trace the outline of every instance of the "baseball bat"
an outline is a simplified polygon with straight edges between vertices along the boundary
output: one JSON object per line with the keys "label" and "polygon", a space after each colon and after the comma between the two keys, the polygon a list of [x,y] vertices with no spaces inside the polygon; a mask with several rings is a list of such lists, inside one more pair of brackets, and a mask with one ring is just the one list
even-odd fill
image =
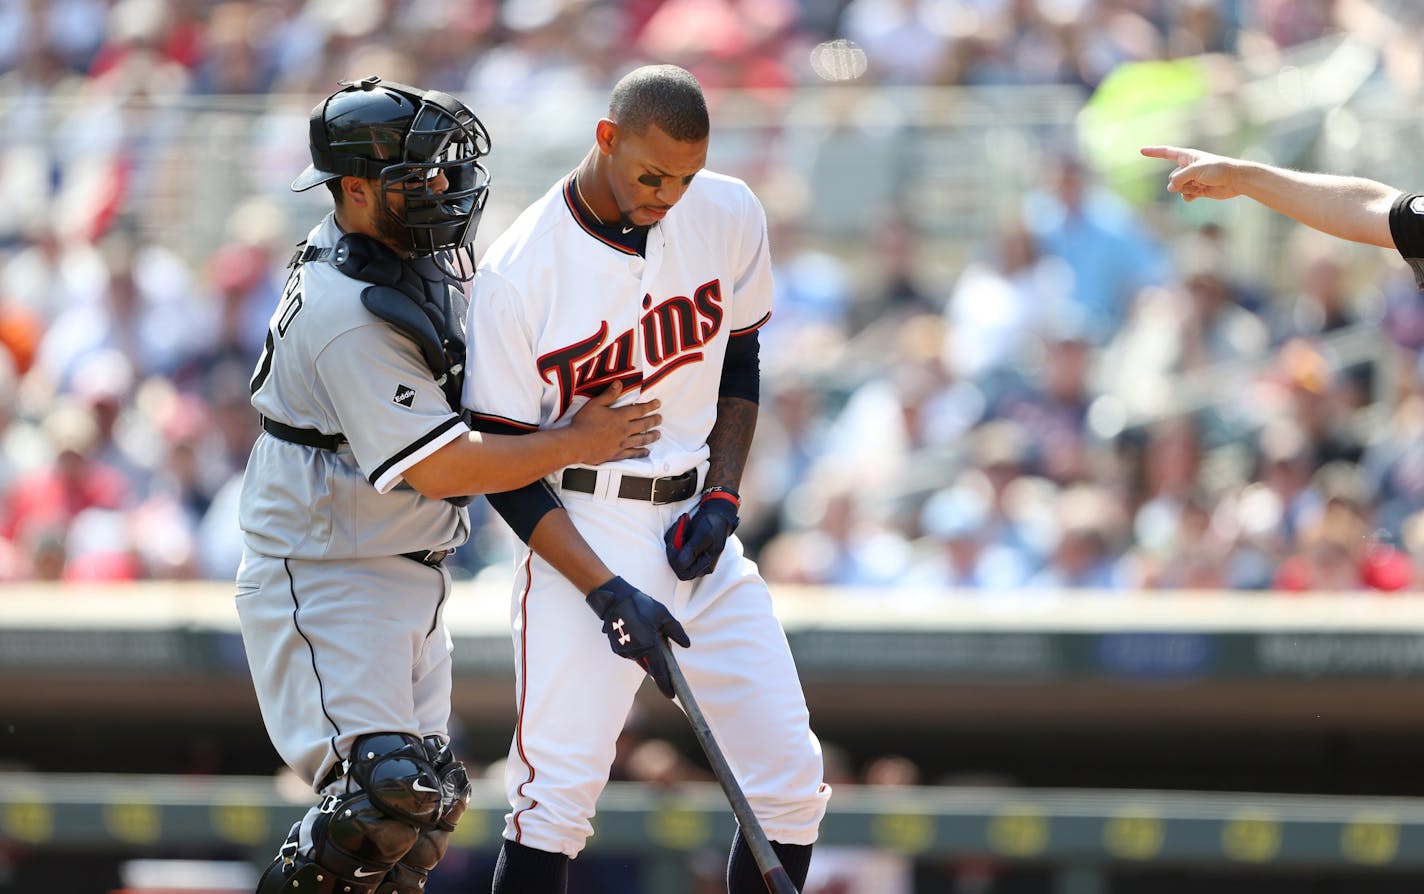
{"label": "baseball bat", "polygon": [[658,646],[667,665],[673,688],[716,777],[729,801],[744,838],[761,872],[768,891],[772,894],[798,894],[797,889],[782,865],[765,833],[755,816],[712,732],[666,639],[659,635]]}

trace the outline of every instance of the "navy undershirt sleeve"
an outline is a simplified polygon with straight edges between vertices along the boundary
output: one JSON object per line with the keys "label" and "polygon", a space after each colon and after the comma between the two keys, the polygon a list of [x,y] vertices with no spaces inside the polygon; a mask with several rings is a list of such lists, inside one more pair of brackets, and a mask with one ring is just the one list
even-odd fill
{"label": "navy undershirt sleeve", "polygon": [[526,545],[535,529],[544,516],[562,505],[547,483],[541,479],[520,489],[487,495],[487,501]]}
{"label": "navy undershirt sleeve", "polygon": [[[547,513],[562,506],[556,494],[544,480],[540,479],[526,486],[510,491],[488,494],[486,498],[492,507],[501,516],[520,539],[527,544],[538,524]],[[529,432],[501,425],[490,420],[475,418],[471,423],[472,427],[479,431],[498,434],[528,434]]]}
{"label": "navy undershirt sleeve", "polygon": [[729,337],[719,388],[719,397],[737,397],[759,404],[759,342],[758,329]]}

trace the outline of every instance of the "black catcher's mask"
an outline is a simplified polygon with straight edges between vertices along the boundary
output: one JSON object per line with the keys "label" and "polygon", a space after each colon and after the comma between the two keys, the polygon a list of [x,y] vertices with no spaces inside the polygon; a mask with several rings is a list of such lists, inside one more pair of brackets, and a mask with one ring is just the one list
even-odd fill
{"label": "black catcher's mask", "polygon": [[[342,82],[343,87],[315,107],[310,116],[310,149],[313,162],[290,185],[297,192],[345,175],[381,180],[381,210],[404,229],[409,250],[418,257],[458,251],[466,257],[458,264],[461,280],[473,274],[473,243],[487,196],[491,176],[480,160],[490,152],[489,132],[471,110],[456,98],[440,91],[426,91],[371,76],[355,82]],[[398,213],[386,204],[387,191],[402,192],[405,211]],[[437,193],[428,184],[443,171],[449,186]]]}

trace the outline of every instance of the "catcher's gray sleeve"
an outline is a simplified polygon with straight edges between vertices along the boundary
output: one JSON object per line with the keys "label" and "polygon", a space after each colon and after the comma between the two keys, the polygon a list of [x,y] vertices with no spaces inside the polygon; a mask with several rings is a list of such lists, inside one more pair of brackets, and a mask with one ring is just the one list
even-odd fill
{"label": "catcher's gray sleeve", "polygon": [[359,467],[379,492],[386,493],[400,481],[402,472],[469,430],[458,414],[452,411],[413,342],[386,323],[373,323],[340,333],[317,357],[318,371]]}

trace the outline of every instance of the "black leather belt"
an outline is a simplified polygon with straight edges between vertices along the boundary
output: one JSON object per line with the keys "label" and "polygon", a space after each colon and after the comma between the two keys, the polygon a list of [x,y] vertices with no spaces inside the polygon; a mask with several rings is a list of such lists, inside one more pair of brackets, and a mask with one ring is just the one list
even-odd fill
{"label": "black leather belt", "polygon": [[[619,498],[651,502],[657,505],[685,500],[695,494],[698,481],[698,470],[694,468],[676,476],[650,478],[627,475],[621,475],[618,491]],[[592,494],[596,492],[598,472],[592,469],[568,468],[562,474],[562,488],[569,490]]]}
{"label": "black leather belt", "polygon": [[417,551],[400,554],[402,557],[433,567],[438,567],[454,550],[450,549],[440,550]]}
{"label": "black leather belt", "polygon": [[341,434],[330,435],[311,429],[293,427],[264,416],[261,420],[262,429],[282,440],[316,448],[335,451],[346,439]]}

